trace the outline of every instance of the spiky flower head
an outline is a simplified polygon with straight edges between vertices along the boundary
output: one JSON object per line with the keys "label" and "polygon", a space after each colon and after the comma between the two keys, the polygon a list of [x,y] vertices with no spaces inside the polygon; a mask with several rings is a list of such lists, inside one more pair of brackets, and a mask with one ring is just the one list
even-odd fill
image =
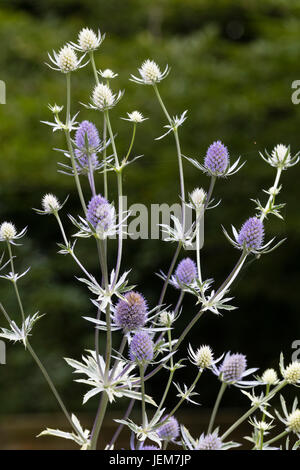
{"label": "spiky flower head", "polygon": [[299,434],[300,432],[300,409],[295,409],[287,418],[287,424],[289,429],[293,432],[297,434]]}
{"label": "spiky flower head", "polygon": [[222,442],[216,431],[214,433],[208,434],[206,435],[202,434],[199,439],[199,444],[198,442],[197,450],[221,450],[222,446]]}
{"label": "spiky flower head", "polygon": [[56,196],[50,193],[46,194],[45,194],[42,199],[42,206],[45,213],[52,213],[58,211],[61,207],[61,206]]}
{"label": "spiky flower head", "polygon": [[210,145],[207,151],[206,156],[204,162],[205,167],[211,175],[216,176],[224,176],[229,165],[229,154],[226,146],[220,141],[216,141]]}
{"label": "spiky flower head", "polygon": [[110,107],[113,106],[114,102],[114,97],[112,92],[109,86],[105,84],[101,83],[99,83],[94,89],[92,97],[94,103],[97,108],[101,109],[105,109]]}
{"label": "spiky flower head", "polygon": [[100,144],[100,140],[97,128],[93,123],[85,120],[80,123],[80,124],[76,132],[75,137],[75,146],[76,144],[75,153],[77,160],[76,164],[80,168],[89,169],[89,158],[93,170],[98,166],[98,159],[96,153],[97,149]]}
{"label": "spiky flower head", "polygon": [[131,360],[142,363],[149,362],[153,359],[153,341],[147,333],[143,331],[139,331],[134,335],[130,344],[129,356]]}
{"label": "spiky flower head", "polygon": [[170,327],[174,321],[175,319],[175,314],[172,312],[166,311],[162,311],[159,317],[159,323],[163,326]]}
{"label": "spiky flower head", "polygon": [[241,379],[246,369],[247,364],[246,357],[242,354],[232,354],[228,353],[225,358],[220,368],[220,372],[222,373],[222,381],[229,383],[233,383]]}
{"label": "spiky flower head", "polygon": [[15,226],[13,223],[4,221],[0,227],[0,239],[9,241],[16,237],[17,233]]}
{"label": "spiky flower head", "polygon": [[212,365],[213,361],[213,353],[210,347],[206,345],[203,345],[194,352],[190,346],[189,350],[189,354],[194,364],[201,369],[209,368]]}
{"label": "spiky flower head", "polygon": [[149,85],[153,85],[160,82],[162,80],[168,75],[169,71],[168,64],[162,73],[157,63],[152,60],[148,59],[143,62],[142,66],[138,70],[141,78],[136,77],[133,75],[131,75],[132,79],[131,80],[142,84]]}
{"label": "spiky flower head", "polygon": [[68,73],[73,71],[77,69],[78,65],[78,59],[76,53],[73,48],[69,45],[64,45],[66,46],[62,47],[58,54],[57,58],[57,62],[58,66],[63,73]]}
{"label": "spiky flower head", "polygon": [[263,382],[269,385],[274,385],[278,380],[277,374],[275,370],[271,368],[267,369],[266,369],[261,378]]}
{"label": "spiky flower head", "polygon": [[98,31],[98,35],[91,29],[88,28],[84,28],[79,32],[78,37],[78,42],[80,50],[86,52],[95,50],[99,47],[102,42],[104,38],[104,35],[102,38],[100,31]]}
{"label": "spiky flower head", "polygon": [[284,379],[289,383],[294,384],[295,384],[300,381],[300,362],[296,361],[294,361],[291,363],[284,369],[283,374]]}
{"label": "spiky flower head", "polygon": [[195,279],[197,275],[197,271],[195,262],[190,258],[189,259],[188,257],[184,259],[179,263],[175,272],[175,278],[177,283],[177,287],[180,288],[185,284],[190,285]]}
{"label": "spiky flower head", "polygon": [[115,214],[113,206],[100,194],[92,197],[88,204],[86,218],[89,223],[95,228],[96,232],[100,234],[103,231],[108,231],[109,227],[113,225],[114,223]]}
{"label": "spiky flower head", "polygon": [[290,148],[282,144],[277,144],[279,145],[275,146],[271,154],[271,158],[272,158],[274,164],[276,164],[276,163],[280,165],[284,164],[284,165],[289,163],[291,159]]}
{"label": "spiky flower head", "polygon": [[190,199],[192,204],[195,209],[199,211],[200,210],[204,207],[205,197],[206,199],[206,192],[202,189],[204,188],[195,188],[191,194],[190,195]]}
{"label": "spiky flower head", "polygon": [[118,74],[113,72],[111,69],[104,69],[106,70],[102,71],[99,72],[102,78],[108,79],[112,79],[118,76]]}
{"label": "spiky flower head", "polygon": [[255,250],[261,248],[263,242],[264,236],[264,227],[262,221],[256,217],[252,217],[247,220],[242,226],[238,235],[237,241],[240,246],[243,247],[245,246],[248,251]]}
{"label": "spiky flower head", "polygon": [[[158,435],[162,440],[169,441],[173,440],[177,438],[179,434],[179,426],[178,422],[176,418],[172,416],[160,427],[158,428],[157,433]],[[162,418],[162,422],[163,421],[165,420],[167,416],[166,416]]]}
{"label": "spiky flower head", "polygon": [[147,119],[148,118],[144,118],[142,114],[138,111],[134,111],[130,113],[127,113],[128,117],[129,118],[122,118],[125,120],[132,121],[130,122],[136,123],[134,124],[140,123]]}
{"label": "spiky flower head", "polygon": [[114,318],[116,325],[126,330],[132,330],[140,328],[144,326],[146,322],[147,318],[147,305],[145,300],[143,296],[139,293],[134,291],[130,291],[125,294],[125,300],[121,299],[118,302],[115,309]]}

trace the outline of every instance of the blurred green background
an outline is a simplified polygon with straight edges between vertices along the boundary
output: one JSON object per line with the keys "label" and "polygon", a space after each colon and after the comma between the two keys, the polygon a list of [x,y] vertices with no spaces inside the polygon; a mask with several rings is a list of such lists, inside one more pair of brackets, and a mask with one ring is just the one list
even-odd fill
{"label": "blurred green background", "polygon": [[[47,104],[65,104],[65,77],[45,66],[48,51],[57,50],[67,41],[76,41],[79,30],[86,26],[106,32],[107,37],[96,56],[97,68],[110,68],[120,75],[111,85],[115,90],[125,89],[125,96],[110,114],[120,154],[124,154],[129,146],[131,126],[119,118],[136,108],[150,119],[139,126],[134,152],[145,156],[128,169],[124,177],[124,187],[129,203],[142,202],[146,204],[178,201],[179,187],[177,161],[172,134],[161,141],[153,140],[161,134],[165,121],[152,89],[131,83],[128,79],[145,58],[153,58],[163,69],[167,62],[171,68],[170,76],[160,84],[160,91],[172,116],[188,109],[188,119],[180,131],[183,154],[202,160],[207,148],[214,140],[220,139],[227,145],[233,160],[240,155],[248,162],[237,175],[217,182],[214,196],[223,200],[219,208],[208,212],[205,222],[205,245],[202,253],[204,277],[214,277],[217,286],[230,271],[239,254],[224,238],[220,225],[239,227],[245,219],[254,214],[254,205],[250,198],[267,199],[262,191],[273,184],[274,170],[259,158],[259,151],[270,150],[278,143],[290,144],[293,154],[299,150],[300,108],[291,102],[292,82],[300,78],[300,3],[296,0],[235,1],[231,0],[127,0],[2,0],[0,11],[0,79],[6,81],[7,103],[0,106],[0,154],[1,158],[0,219],[13,221],[19,229],[28,226],[28,234],[22,246],[15,249],[18,272],[31,265],[31,272],[19,284],[28,315],[38,310],[46,315],[35,328],[32,343],[44,361],[71,410],[81,410],[81,397],[86,388],[72,382],[72,373],[62,358],[66,356],[79,358],[85,348],[92,348],[94,335],[90,325],[82,319],[83,315],[96,315],[88,293],[74,278],[79,272],[70,259],[56,254],[60,236],[54,218],[37,216],[30,208],[40,207],[40,199],[45,192],[54,192],[61,200],[70,195],[63,214],[68,234],[74,233],[67,219],[67,213],[78,214],[80,209],[72,178],[57,173],[57,161],[62,157],[53,148],[66,148],[63,136],[40,122],[52,119]],[[250,367],[277,367],[280,350],[290,359],[292,342],[300,337],[300,324],[298,304],[300,246],[299,187],[300,168],[295,167],[283,173],[280,202],[286,202],[284,222],[272,217],[266,224],[266,237],[287,237],[287,241],[277,251],[246,266],[232,290],[238,309],[221,317],[207,314],[188,337],[193,346],[208,342],[218,355],[227,350],[246,353]],[[57,407],[38,370],[20,345],[7,344],[7,364],[0,369],[0,411],[2,415],[54,411]],[[131,279],[154,307],[159,295],[161,282],[154,273],[168,268],[175,246],[157,240],[126,242],[122,270],[132,268]],[[89,66],[73,74],[72,109],[80,112],[80,118],[94,121],[102,133],[102,115],[85,109],[78,102],[88,102],[94,82]],[[78,255],[95,276],[98,272],[93,241],[78,242]],[[208,187],[209,179],[185,161],[184,166],[187,190],[191,192],[195,186]],[[0,283],[0,298],[14,318],[19,319],[11,286],[3,279]],[[203,406],[212,406],[216,393],[216,380],[208,375],[200,399]],[[187,298],[178,327],[178,333],[196,312],[193,298]],[[237,390],[232,390],[224,400],[225,405],[245,405],[245,400]],[[152,381],[149,391],[155,396],[163,378],[163,372]],[[83,409],[93,412],[97,409],[97,398],[93,398]],[[167,303],[176,303],[177,292],[170,288]],[[110,176],[111,199],[115,198],[115,178]],[[189,373],[183,369],[178,376],[178,381],[188,380]],[[111,267],[115,257],[115,246],[111,243]],[[102,192],[102,176],[97,176],[98,191]],[[3,317],[0,326],[7,326]]]}

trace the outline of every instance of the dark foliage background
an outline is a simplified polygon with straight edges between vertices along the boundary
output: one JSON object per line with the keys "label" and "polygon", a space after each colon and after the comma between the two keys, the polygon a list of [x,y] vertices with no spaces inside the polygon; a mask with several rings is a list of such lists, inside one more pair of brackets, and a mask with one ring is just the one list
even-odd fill
{"label": "dark foliage background", "polygon": [[[279,143],[290,144],[294,153],[299,150],[300,108],[291,102],[291,83],[299,77],[300,4],[295,0],[236,1],[232,0],[157,0],[150,2],[139,0],[2,0],[0,12],[0,77],[7,85],[7,104],[0,107],[0,143],[1,165],[0,204],[1,220],[13,220],[19,229],[28,224],[28,235],[22,247],[16,248],[18,272],[31,264],[31,272],[20,284],[28,315],[38,310],[47,314],[36,328],[32,342],[47,366],[71,409],[81,409],[81,397],[84,387],[72,383],[72,374],[62,358],[66,356],[79,358],[85,348],[93,348],[93,334],[90,325],[82,319],[82,315],[95,314],[86,292],[73,276],[78,274],[71,259],[57,255],[56,242],[61,240],[54,218],[37,216],[30,208],[39,206],[41,197],[46,191],[54,192],[62,200],[70,194],[63,220],[67,223],[67,212],[77,214],[80,210],[72,179],[57,173],[58,154],[53,148],[64,147],[64,137],[39,122],[51,118],[46,104],[65,101],[65,78],[46,67],[47,53],[76,38],[78,31],[85,25],[107,31],[107,37],[96,57],[98,69],[110,68],[120,74],[113,87],[126,89],[125,96],[111,114],[113,126],[118,133],[117,141],[121,152],[127,151],[131,130],[128,123],[119,119],[132,109],[140,109],[149,119],[138,128],[135,153],[146,155],[126,171],[124,184],[129,203],[142,202],[146,204],[178,201],[179,188],[177,162],[172,135],[158,142],[153,139],[161,134],[164,120],[151,88],[139,86],[127,80],[145,58],[151,57],[162,66],[167,63],[172,67],[170,76],[159,87],[172,115],[188,110],[188,120],[180,130],[183,154],[202,159],[209,144],[218,138],[226,143],[233,159],[240,155],[248,162],[238,175],[217,182],[214,197],[222,199],[222,205],[207,214],[205,225],[205,244],[202,255],[205,277],[214,277],[217,286],[230,271],[239,254],[225,240],[220,226],[239,225],[255,211],[250,198],[266,198],[262,190],[272,186],[274,171],[260,159],[258,152]],[[287,241],[279,250],[248,265],[233,288],[237,310],[222,317],[206,314],[188,339],[195,346],[208,342],[218,354],[226,350],[245,352],[251,366],[277,366],[280,350],[290,359],[292,342],[300,337],[300,325],[298,305],[300,220],[299,215],[299,166],[282,174],[283,190],[278,199],[287,203],[284,210],[285,222],[272,218],[267,222],[266,237],[287,237]],[[0,413],[38,412],[56,409],[56,405],[31,359],[20,345],[8,344],[7,349],[7,366],[1,366]],[[168,267],[174,248],[158,240],[146,241],[126,242],[122,269],[133,268],[131,279],[154,307],[162,282],[153,274]],[[78,102],[88,100],[93,83],[90,67],[73,74],[73,110],[80,110],[81,118],[94,120],[101,130],[102,120],[99,114],[83,109]],[[78,242],[79,254],[91,271],[97,275],[98,269],[92,241]],[[185,162],[186,187],[189,192],[196,186],[208,186],[209,179]],[[0,298],[16,320],[18,316],[11,286],[3,280],[0,284]],[[216,380],[207,376],[206,386],[202,386],[200,402],[210,407],[216,394]],[[177,330],[182,330],[196,310],[193,300],[187,298]],[[234,389],[224,400],[229,405],[246,403]],[[150,392],[156,395],[162,379],[162,374],[153,379]],[[96,410],[97,399],[93,399],[85,406],[85,410]],[[176,302],[176,292],[169,290],[168,302]],[[189,380],[189,374],[183,370],[179,380]],[[114,262],[115,250],[112,246],[110,263]],[[111,188],[115,188],[115,179],[110,177]],[[98,188],[102,181],[99,175]]]}

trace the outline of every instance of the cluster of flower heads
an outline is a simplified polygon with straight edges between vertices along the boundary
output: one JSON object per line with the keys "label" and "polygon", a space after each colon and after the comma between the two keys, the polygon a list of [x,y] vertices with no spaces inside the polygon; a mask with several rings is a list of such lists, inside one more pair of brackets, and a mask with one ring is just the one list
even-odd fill
{"label": "cluster of flower heads", "polygon": [[[153,338],[153,329],[145,329],[146,322],[151,321],[146,300],[138,291],[118,289],[119,284],[123,286],[123,280],[115,285],[114,272],[112,272],[112,279],[113,293],[120,298],[114,307],[111,301],[114,325],[127,335],[129,350],[129,360],[122,360],[110,371],[107,379],[105,361],[93,351],[81,363],[68,359],[67,361],[76,371],[88,376],[88,380],[78,379],[93,388],[84,396],[84,402],[95,394],[106,391],[111,402],[115,397],[142,398],[134,389],[140,386],[129,373],[138,366],[143,369],[155,360],[160,351],[167,351],[167,360],[172,354],[172,340],[160,350]],[[274,386],[280,382],[275,369],[267,369],[259,379],[249,381],[244,379],[258,369],[247,369],[246,355],[228,353],[215,360],[211,347],[202,344],[195,352],[189,345],[188,355],[190,362],[196,366],[200,375],[206,369],[210,369],[223,384],[246,388],[261,385]],[[76,130],[74,143],[75,165],[78,173],[89,174],[100,167],[98,155],[110,142],[101,142],[97,128],[92,122],[84,120],[77,126],[76,117],[68,117],[65,125],[61,123],[58,116],[63,108],[56,105],[50,108],[55,116],[55,123],[49,123],[54,129]],[[104,39],[105,35],[84,27],[79,33],[77,43],[68,43],[50,57],[50,67],[67,75],[86,65],[93,57],[93,52],[99,48]],[[89,201],[84,219],[80,218],[82,223],[75,223],[80,229],[81,236],[93,233],[103,240],[117,232],[115,210],[112,204],[100,194],[96,194]],[[266,251],[272,241],[263,246],[264,234],[263,218],[269,212],[276,214],[278,206],[274,206],[272,196],[266,211],[258,204],[258,208],[262,215],[248,218],[238,233],[233,227],[234,240],[224,233],[235,247],[248,253],[260,254]],[[228,148],[218,139],[208,147],[203,164],[188,158],[191,163],[214,179],[235,174],[243,165],[239,165],[239,157],[231,167]],[[113,93],[108,81],[118,76],[112,70],[95,71],[97,80],[87,107],[107,113],[121,98],[124,92]],[[181,433],[177,419],[160,410],[156,419],[155,433],[146,437],[157,441],[175,442]],[[169,283],[183,291],[198,285],[196,263],[186,256],[178,265]],[[203,434],[195,441],[182,426],[182,446],[194,450],[222,450],[225,446],[217,430]],[[138,70],[139,77],[132,75],[131,80],[139,84],[155,86],[169,74],[169,66],[162,71],[157,63],[148,58]],[[292,157],[289,147],[279,144],[263,159],[280,171],[296,164],[300,158],[299,153]],[[296,400],[290,413],[283,404],[284,418],[277,414],[288,430],[300,436],[300,413]],[[292,362],[286,367],[281,363],[282,384],[300,385],[300,363]],[[197,188],[189,195],[190,205],[198,215],[209,206],[208,194],[201,188]],[[26,228],[18,234],[13,222],[3,222],[0,226],[0,241],[10,243],[24,235]],[[42,200],[42,210],[36,210],[41,214],[53,214],[57,217],[62,206],[54,194],[46,194]],[[171,330],[171,326],[178,317],[176,312],[162,311],[159,305],[159,324],[165,327],[159,331]],[[168,118],[167,132],[158,139],[177,129],[185,121],[187,110],[180,117]],[[145,120],[140,111],[132,111],[125,119],[135,125]],[[175,384],[180,396],[192,402],[190,397],[195,394],[194,387],[181,389]],[[26,327],[26,320],[22,332],[13,325],[15,337],[24,339],[31,326],[30,320]],[[255,418],[251,423],[259,430],[268,431],[273,423],[258,422]],[[259,404],[259,409],[268,415],[262,398],[248,394],[252,401]],[[185,228],[181,227],[181,235],[175,237],[176,241],[192,241],[192,236],[185,239]],[[139,450],[158,450],[157,446],[141,443]],[[275,187],[266,192],[271,196],[277,195],[281,188]],[[2,330],[2,335],[12,339],[11,332]],[[83,444],[89,447],[88,432]],[[151,397],[145,396],[146,401],[155,405]],[[76,428],[82,431],[80,424],[76,422]],[[138,431],[147,434],[147,428]],[[104,80],[99,84],[98,75]],[[179,362],[174,368],[183,366]],[[146,416],[146,428],[149,423]]]}

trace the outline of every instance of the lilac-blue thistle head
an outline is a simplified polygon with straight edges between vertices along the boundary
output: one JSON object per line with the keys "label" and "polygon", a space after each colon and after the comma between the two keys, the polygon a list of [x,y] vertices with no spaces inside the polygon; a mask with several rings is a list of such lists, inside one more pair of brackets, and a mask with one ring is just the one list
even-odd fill
{"label": "lilac-blue thistle head", "polygon": [[222,441],[221,440],[218,436],[216,432],[213,432],[215,433],[204,435],[204,434],[200,436],[198,447],[197,445],[197,450],[221,450],[222,445]]}
{"label": "lilac-blue thistle head", "polygon": [[132,361],[141,362],[150,362],[153,358],[153,342],[149,335],[145,331],[141,331],[136,333],[133,337],[130,345],[129,356]]}
{"label": "lilac-blue thistle head", "polygon": [[98,159],[96,153],[98,148],[100,144],[100,140],[97,128],[93,123],[86,120],[81,122],[81,123],[75,134],[75,145],[76,143],[75,153],[77,161],[76,162],[77,166],[81,169],[89,170],[89,159],[90,157],[91,166],[94,170],[98,165]]}
{"label": "lilac-blue thistle head", "polygon": [[[168,421],[158,428],[157,433],[159,437],[163,440],[171,441],[177,438],[179,434],[179,425],[177,420],[173,416],[168,419]],[[161,420],[163,421],[165,420],[167,416],[166,416]]]}
{"label": "lilac-blue thistle head", "polygon": [[102,196],[100,194],[92,197],[88,204],[86,218],[89,223],[94,227],[97,232],[103,230],[101,231],[105,231],[113,224],[114,214],[114,210],[110,203]]}
{"label": "lilac-blue thistle head", "polygon": [[256,217],[252,217],[247,220],[243,225],[239,232],[237,241],[240,246],[243,247],[245,246],[249,251],[254,250],[261,248],[263,242],[264,234],[264,227],[262,222]]}
{"label": "lilac-blue thistle head", "polygon": [[219,370],[222,374],[222,381],[229,383],[232,383],[240,380],[246,370],[247,362],[246,357],[242,354],[232,354],[228,353],[225,357],[223,362]]}
{"label": "lilac-blue thistle head", "polygon": [[125,300],[121,299],[117,303],[114,316],[115,323],[120,327],[126,330],[131,330],[140,328],[144,326],[146,322],[147,318],[147,305],[145,299],[139,292],[131,291],[125,294]]}
{"label": "lilac-blue thistle head", "polygon": [[204,164],[209,173],[215,176],[224,176],[228,167],[229,163],[229,156],[227,148],[221,141],[217,141],[212,144],[208,148],[204,162]]}
{"label": "lilac-blue thistle head", "polygon": [[184,284],[190,285],[195,279],[197,275],[197,270],[196,265],[192,259],[190,258],[185,258],[179,263],[175,272],[175,282],[176,282],[178,286],[176,287],[180,288]]}

